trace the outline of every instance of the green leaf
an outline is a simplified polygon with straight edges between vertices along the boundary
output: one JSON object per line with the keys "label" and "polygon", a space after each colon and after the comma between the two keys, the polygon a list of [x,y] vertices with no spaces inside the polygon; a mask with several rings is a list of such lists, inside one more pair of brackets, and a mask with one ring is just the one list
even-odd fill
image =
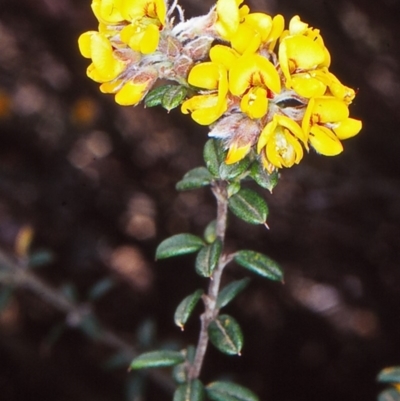
{"label": "green leaf", "polygon": [[259,399],[253,392],[248,389],[235,383],[218,381],[210,384],[206,386],[206,391],[207,395],[211,400],[216,401],[258,401]]}
{"label": "green leaf", "polygon": [[242,250],[235,253],[234,259],[238,264],[255,273],[261,276],[274,281],[279,281],[283,282],[283,272],[278,264],[274,261],[268,257],[260,253],[248,250]]}
{"label": "green leaf", "polygon": [[239,325],[234,318],[228,315],[220,315],[213,321],[212,321],[208,327],[208,332],[210,340],[214,346],[222,352],[226,354],[233,355],[240,355],[241,350],[243,345],[243,335],[241,329]]}
{"label": "green leaf", "polygon": [[221,308],[227,305],[247,286],[251,279],[247,278],[243,278],[245,279],[238,280],[231,283],[224,287],[220,292],[217,299],[217,308]]}
{"label": "green leaf", "polygon": [[382,370],[379,374],[377,378],[378,382],[389,383],[400,383],[400,367],[396,366],[397,367],[389,367]]}
{"label": "green leaf", "polygon": [[229,198],[228,205],[230,210],[238,217],[247,222],[251,224],[266,224],[266,221],[268,213],[268,207],[266,203],[262,197],[255,192],[249,189],[245,188],[246,189],[241,189],[238,193]]}
{"label": "green leaf", "polygon": [[161,104],[168,112],[173,109],[179,106],[185,98],[187,94],[187,88],[183,86],[179,85],[171,85],[169,89],[163,95]]}
{"label": "green leaf", "polygon": [[160,243],[156,251],[156,259],[162,259],[180,255],[192,253],[197,251],[202,248],[205,244],[202,239],[194,235],[190,234],[178,234],[168,238]]}
{"label": "green leaf", "polygon": [[203,290],[199,289],[192,294],[184,298],[180,303],[177,308],[175,312],[174,318],[175,324],[183,330],[184,326],[189,318],[195,307],[203,294]]}
{"label": "green leaf", "polygon": [[206,242],[210,244],[214,242],[215,241],[217,237],[216,230],[216,220],[212,220],[206,227],[203,235]]}
{"label": "green leaf", "polygon": [[44,266],[50,264],[54,259],[54,254],[49,251],[45,250],[39,250],[29,255],[29,261],[28,263],[30,268],[36,268]]}
{"label": "green leaf", "polygon": [[179,191],[191,190],[199,188],[206,186],[210,184],[213,178],[207,168],[203,167],[198,167],[191,170],[184,175],[183,179],[176,184],[176,189]]}
{"label": "green leaf", "polygon": [[187,363],[188,361],[191,365],[194,361],[195,356],[196,352],[196,348],[194,346],[190,345],[189,345],[185,351],[185,362],[181,364],[174,366],[172,373],[173,378],[177,384],[182,384],[188,381],[187,372]]}
{"label": "green leaf", "polygon": [[185,358],[181,352],[165,350],[161,350],[159,351],[155,351],[144,353],[138,356],[131,362],[130,369],[137,369],[152,368],[173,366],[178,364],[183,363]]}
{"label": "green leaf", "polygon": [[207,167],[211,174],[215,177],[219,177],[219,170],[220,166],[224,159],[224,153],[222,147],[222,141],[211,139],[206,142],[204,149],[203,156]]}
{"label": "green leaf", "polygon": [[197,379],[191,380],[191,382],[179,385],[176,390],[174,394],[173,401],[204,401],[204,387],[202,383]]}
{"label": "green leaf", "polygon": [[394,388],[390,388],[381,392],[378,397],[378,401],[400,401],[400,394],[398,390]]}
{"label": "green leaf", "polygon": [[198,254],[196,258],[195,268],[197,273],[201,276],[206,277],[210,277],[215,269],[218,265],[222,250],[222,242],[217,238],[213,243],[202,248]]}
{"label": "green leaf", "polygon": [[236,163],[232,164],[227,164],[224,162],[220,165],[219,172],[221,178],[225,180],[229,180],[237,177],[243,174],[248,168],[250,164],[250,161],[248,157],[245,157],[245,158]]}
{"label": "green leaf", "polygon": [[234,182],[230,182],[227,187],[228,198],[232,198],[231,197],[239,192],[241,188],[241,184],[240,182],[232,181]]}
{"label": "green leaf", "polygon": [[100,298],[108,292],[115,284],[113,280],[109,278],[104,278],[106,279],[101,280],[94,285],[90,290],[88,295],[88,299],[94,301]]}
{"label": "green leaf", "polygon": [[259,161],[255,161],[252,165],[250,169],[250,175],[253,180],[259,185],[263,188],[268,189],[271,193],[277,184],[279,179],[279,174],[276,170],[270,174],[265,170]]}
{"label": "green leaf", "polygon": [[172,85],[163,85],[165,86],[160,86],[150,91],[147,95],[144,100],[145,107],[154,107],[162,104],[162,100],[165,93],[169,90]]}

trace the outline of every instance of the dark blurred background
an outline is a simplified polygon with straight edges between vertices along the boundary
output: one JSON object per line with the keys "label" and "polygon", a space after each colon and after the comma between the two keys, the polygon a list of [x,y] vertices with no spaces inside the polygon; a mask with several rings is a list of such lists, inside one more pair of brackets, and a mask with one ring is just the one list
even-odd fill
{"label": "dark blurred background", "polygon": [[[173,325],[174,308],[184,296],[207,283],[195,275],[192,256],[154,263],[154,249],[161,240],[178,232],[190,232],[201,235],[206,224],[214,218],[215,202],[207,190],[177,193],[173,187],[187,170],[202,164],[202,148],[208,132],[177,111],[119,107],[84,75],[88,62],[77,51],[77,37],[84,31],[98,29],[87,0],[0,0],[0,250],[16,267],[26,264],[25,249],[33,232],[30,252],[53,259],[34,274],[60,295],[75,293],[68,298],[87,305],[88,295],[99,281],[115,284],[102,297],[89,302],[100,324],[139,350],[158,346],[183,347],[196,342],[199,326],[197,316],[190,321],[184,333]],[[352,116],[363,120],[364,128],[358,136],[344,143],[345,153],[333,159],[310,153],[299,166],[284,171],[273,195],[263,192],[270,206],[269,229],[248,225],[231,216],[227,244],[230,249],[246,248],[264,252],[280,262],[285,272],[285,286],[254,277],[249,288],[226,310],[242,324],[245,340],[242,357],[226,357],[210,348],[202,376],[206,382],[225,376],[253,389],[265,401],[334,401],[375,400],[381,388],[374,380],[383,367],[400,364],[400,134],[400,45],[400,1],[247,0],[252,10],[301,16],[303,20],[320,29],[333,58],[331,70],[346,84],[359,90],[351,110]],[[0,317],[0,397],[2,401],[171,400],[159,378],[127,373],[127,362],[118,365],[118,349],[99,340],[96,325],[83,327],[42,294],[14,284],[12,294],[4,284],[0,284],[3,308]],[[213,5],[212,1],[181,0],[187,17],[203,14]],[[233,266],[226,271],[226,281],[247,276],[243,270]]]}

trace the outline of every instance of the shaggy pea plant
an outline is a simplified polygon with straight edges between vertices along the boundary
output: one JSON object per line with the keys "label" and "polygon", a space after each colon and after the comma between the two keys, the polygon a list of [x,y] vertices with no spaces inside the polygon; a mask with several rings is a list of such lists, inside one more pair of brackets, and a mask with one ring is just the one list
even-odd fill
{"label": "shaggy pea plant", "polygon": [[272,16],[259,12],[252,13],[242,0],[218,0],[208,13],[185,21],[183,9],[176,1],[169,3],[164,0],[92,0],[92,9],[99,22],[98,31],[84,32],[79,39],[79,47],[83,56],[92,60],[86,74],[100,85],[101,92],[115,94],[115,101],[122,106],[134,106],[143,101],[146,107],[161,106],[167,110],[179,107],[182,113],[189,114],[196,123],[209,127],[209,138],[203,152],[205,164],[186,173],[176,187],[180,192],[208,186],[216,198],[216,219],[205,228],[204,239],[186,232],[163,240],[156,250],[156,260],[197,252],[195,272],[209,281],[208,290],[197,289],[180,302],[174,316],[176,325],[183,329],[198,302],[202,301],[204,306],[197,345],[178,352],[161,350],[145,353],[132,360],[131,369],[173,367],[173,377],[177,384],[173,401],[210,399],[220,401],[253,401],[258,399],[250,390],[231,382],[217,381],[204,385],[201,380],[201,371],[209,341],[224,354],[240,354],[243,342],[242,330],[234,318],[220,311],[248,285],[248,278],[232,282],[220,289],[221,278],[225,268],[233,262],[270,280],[283,282],[283,273],[278,264],[265,255],[251,250],[240,250],[227,254],[224,245],[229,211],[248,223],[267,225],[268,206],[262,196],[243,185],[250,180],[271,191],[278,182],[279,170],[297,165],[311,148],[321,155],[334,156],[343,152],[342,140],[355,136],[361,129],[361,121],[349,117],[349,106],[355,96],[354,90],[345,86],[329,70],[331,58],[319,30],[311,27],[298,16],[292,17],[286,28],[283,15]]}

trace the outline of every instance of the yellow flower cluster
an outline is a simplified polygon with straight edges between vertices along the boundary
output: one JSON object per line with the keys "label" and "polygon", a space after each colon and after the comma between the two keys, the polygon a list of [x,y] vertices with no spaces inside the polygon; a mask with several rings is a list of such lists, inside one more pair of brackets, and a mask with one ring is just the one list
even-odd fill
{"label": "yellow flower cluster", "polygon": [[[99,22],[99,30],[84,33],[78,40],[82,55],[93,60],[87,71],[88,76],[101,84],[101,91],[115,94],[116,102],[123,105],[137,105],[159,78],[169,79],[189,88],[192,95],[181,104],[181,111],[202,125],[211,125],[210,135],[224,139],[228,153],[227,164],[241,161],[253,148],[257,153],[267,172],[299,163],[304,153],[310,146],[323,155],[333,156],[343,151],[341,140],[354,136],[361,130],[361,121],[349,117],[349,105],[355,97],[355,92],[341,83],[329,70],[330,55],[318,30],[310,27],[297,16],[292,18],[287,29],[282,15],[272,17],[263,13],[252,13],[242,0],[219,0],[207,15],[184,22],[182,11],[176,1],[169,7],[165,0],[93,0],[92,8]],[[179,13],[180,23],[174,24],[173,13]]]}

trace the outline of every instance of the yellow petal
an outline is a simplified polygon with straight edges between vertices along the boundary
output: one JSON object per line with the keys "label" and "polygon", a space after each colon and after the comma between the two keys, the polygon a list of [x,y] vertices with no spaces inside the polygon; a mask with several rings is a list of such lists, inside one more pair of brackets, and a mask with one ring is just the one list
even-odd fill
{"label": "yellow petal", "polygon": [[292,37],[288,37],[284,39],[287,54],[287,58],[291,60],[294,64],[296,69],[303,70],[307,70],[315,68],[325,61],[325,54],[324,49],[308,37],[302,36],[294,36]]}
{"label": "yellow petal", "polygon": [[326,123],[330,123],[337,122],[344,120],[349,117],[349,112],[348,107],[345,102],[333,97],[327,96],[315,98],[315,103],[312,112],[314,118],[318,121],[317,122],[322,124]]}
{"label": "yellow petal", "polygon": [[309,141],[312,147],[319,153],[326,156],[334,156],[339,154],[343,151],[343,147],[341,143],[337,137],[333,134],[331,130],[325,127],[316,125],[311,127]]}
{"label": "yellow petal", "polygon": [[164,0],[122,0],[121,7],[121,12],[124,18],[128,21],[132,22],[136,20],[141,18],[146,17],[154,19],[158,19],[161,25],[165,25],[166,11],[166,5]]}
{"label": "yellow petal", "polygon": [[238,146],[238,143],[233,143],[230,147],[227,154],[225,161],[226,164],[232,164],[238,162],[244,158],[249,152],[251,148],[251,144],[249,143],[243,146]]}
{"label": "yellow petal", "polygon": [[97,33],[91,36],[91,56],[94,64],[98,73],[106,80],[111,80],[117,77],[125,68],[125,64],[121,61],[115,58],[114,56],[112,47],[108,39],[102,34]]}
{"label": "yellow petal", "polygon": [[273,18],[272,23],[272,28],[268,38],[267,37],[267,42],[270,43],[269,47],[271,51],[275,46],[277,41],[282,34],[284,29],[284,18],[282,15],[278,14]]}
{"label": "yellow petal", "polygon": [[244,23],[239,25],[238,29],[236,31],[231,37],[230,39],[233,49],[242,54],[246,54],[253,53],[257,51],[261,43],[261,34],[248,24]]}
{"label": "yellow petal", "polygon": [[239,26],[240,17],[239,12],[239,5],[244,1],[230,0],[218,0],[216,5],[217,19],[215,27],[220,36],[225,39],[228,39],[235,33]]}
{"label": "yellow petal", "polygon": [[226,101],[221,102],[217,94],[213,94],[209,95],[201,95],[195,96],[182,103],[181,110],[183,114],[187,114],[191,111],[191,116],[194,121],[201,125],[209,125],[213,123],[226,111],[227,107]]}
{"label": "yellow petal", "polygon": [[137,83],[130,81],[124,85],[117,93],[115,97],[115,101],[119,104],[125,106],[135,105],[139,103],[142,99],[145,93],[148,88],[148,82],[141,83]]}
{"label": "yellow petal", "polygon": [[94,81],[100,83],[106,82],[110,80],[108,79],[103,77],[98,71],[93,63],[91,63],[88,67],[86,72],[88,77]]}
{"label": "yellow petal", "polygon": [[229,88],[232,94],[238,96],[242,95],[250,86],[265,86],[274,92],[279,93],[281,88],[279,75],[274,65],[268,60],[262,56],[253,54],[239,58],[229,71]]}
{"label": "yellow petal", "polygon": [[276,119],[277,125],[284,127],[290,131],[293,135],[299,139],[304,143],[306,143],[306,140],[307,136],[303,130],[295,121],[290,118],[286,116],[280,115],[276,115],[275,114],[274,119]]}
{"label": "yellow petal", "polygon": [[222,45],[214,45],[210,50],[209,54],[211,61],[220,64],[224,65],[227,70],[233,65],[240,56],[238,52],[230,47]]}
{"label": "yellow petal", "polygon": [[260,153],[261,151],[266,145],[273,134],[275,130],[277,125],[277,121],[275,117],[274,119],[267,124],[262,131],[259,137],[257,145],[257,153]]}
{"label": "yellow petal", "polygon": [[333,130],[339,139],[342,140],[350,138],[358,134],[362,127],[362,123],[361,121],[356,119],[349,118],[344,120],[337,124],[337,125]]}
{"label": "yellow petal", "polygon": [[79,49],[83,57],[87,58],[91,58],[91,41],[92,35],[98,33],[94,31],[89,31],[80,35],[78,42]]}
{"label": "yellow petal", "polygon": [[292,87],[299,95],[307,98],[316,97],[320,97],[324,95],[327,88],[325,84],[316,78],[312,77],[309,73],[304,73],[302,74],[297,74],[292,77]]}
{"label": "yellow petal", "polygon": [[100,15],[103,20],[111,23],[120,22],[124,19],[120,11],[120,7],[122,2],[122,0],[101,0],[99,10]]}
{"label": "yellow petal", "polygon": [[206,62],[195,65],[191,70],[188,77],[188,81],[190,85],[201,88],[212,90],[218,88],[219,77],[220,79],[218,64],[211,62]]}
{"label": "yellow petal", "polygon": [[154,24],[151,24],[146,27],[143,36],[140,42],[140,52],[143,54],[151,54],[157,49],[159,41],[160,36],[160,32],[158,27]]}
{"label": "yellow petal", "polygon": [[272,29],[272,18],[268,15],[264,13],[251,13],[245,17],[245,24],[250,26],[261,35],[261,41],[265,42],[268,38]]}
{"label": "yellow petal", "polygon": [[297,15],[292,17],[289,23],[289,29],[290,35],[301,35],[305,33],[308,28],[308,24],[305,23],[301,21],[300,17]]}
{"label": "yellow petal", "polygon": [[268,107],[268,103],[267,92],[264,88],[256,87],[258,88],[253,88],[249,91],[242,97],[240,105],[242,112],[246,113],[251,119],[258,119],[263,117],[267,113]]}

